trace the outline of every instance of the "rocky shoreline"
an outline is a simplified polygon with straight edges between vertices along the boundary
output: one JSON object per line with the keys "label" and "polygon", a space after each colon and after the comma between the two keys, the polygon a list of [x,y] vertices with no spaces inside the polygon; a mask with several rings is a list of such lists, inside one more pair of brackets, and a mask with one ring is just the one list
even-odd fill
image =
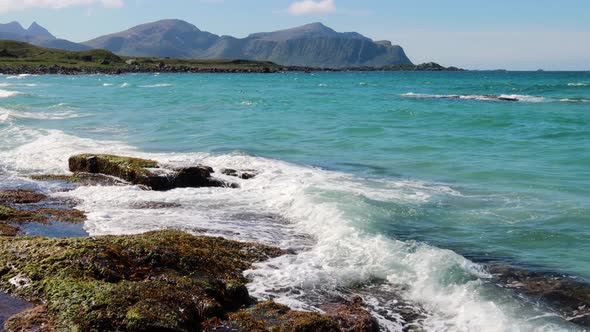
{"label": "rocky shoreline", "polygon": [[[124,66],[82,66],[44,65],[2,65],[0,62],[0,73],[7,75],[19,75],[23,74],[38,75],[92,75],[99,74],[114,75],[129,74],[152,73],[233,73],[243,74],[254,73],[254,74],[269,73],[302,72],[308,73],[313,72],[339,72],[362,71],[463,71],[463,69],[452,67],[444,67],[435,63],[428,63],[416,65],[402,65],[382,67],[358,67],[336,68],[326,68],[279,66],[275,65],[238,68],[199,67],[184,65],[169,65],[162,62],[154,64],[135,64]],[[234,60],[232,63],[239,66],[242,60]]]}
{"label": "rocky shoreline", "polygon": [[[164,230],[135,235],[90,237],[54,236],[47,232],[34,236],[24,236],[32,224],[58,228],[68,223],[82,229],[86,214],[73,208],[77,202],[56,199],[34,190],[0,189],[0,289],[8,294],[0,296],[0,318],[7,319],[4,325],[8,331],[59,331],[63,330],[104,331],[379,331],[378,320],[369,313],[370,304],[362,302],[362,293],[351,292],[319,306],[323,313],[296,311],[272,301],[258,302],[249,295],[243,272],[256,263],[275,257],[294,254],[272,246],[194,235],[175,230]],[[175,168],[144,159],[100,154],[82,154],[70,157],[69,166],[72,175],[32,175],[33,180],[66,183],[73,187],[84,186],[136,184],[145,190],[167,190],[186,187],[218,187],[235,191],[238,185],[214,177],[218,173],[247,180],[257,176],[256,170],[214,169],[204,165]],[[537,273],[502,265],[490,265],[486,268],[493,276],[491,282],[554,308],[555,314],[579,326],[590,327],[590,285],[562,276]],[[396,313],[405,324],[404,331],[422,331],[420,323],[429,313],[405,305],[401,297]],[[153,202],[137,208],[149,209],[169,207],[163,202]]]}

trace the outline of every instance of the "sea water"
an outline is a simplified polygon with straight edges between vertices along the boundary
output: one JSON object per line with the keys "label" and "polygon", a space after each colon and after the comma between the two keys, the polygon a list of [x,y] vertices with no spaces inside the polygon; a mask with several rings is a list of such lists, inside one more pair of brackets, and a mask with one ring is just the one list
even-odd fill
{"label": "sea water", "polygon": [[[85,228],[90,235],[129,234],[167,228],[280,246],[294,253],[259,264],[248,272],[250,293],[261,299],[271,298],[297,309],[316,310],[322,302],[339,295],[360,294],[386,331],[401,331],[405,322],[393,309],[402,301],[427,312],[421,324],[427,331],[552,331],[580,329],[541,305],[494,284],[484,266],[491,262],[563,274],[586,281],[590,275],[590,72],[357,72],[347,73],[101,75],[83,76],[0,76],[0,188],[36,188],[52,195],[78,199],[80,209],[89,213]],[[240,189],[206,188],[151,192],[134,186],[114,187],[83,187],[64,193],[57,183],[31,181],[26,174],[68,173],[67,159],[72,154],[101,152],[150,158],[169,165],[207,164],[217,169],[216,176],[240,184]],[[220,168],[253,169],[260,174],[246,181],[219,174]],[[176,203],[173,207],[158,209],[137,209],[144,202]]]}

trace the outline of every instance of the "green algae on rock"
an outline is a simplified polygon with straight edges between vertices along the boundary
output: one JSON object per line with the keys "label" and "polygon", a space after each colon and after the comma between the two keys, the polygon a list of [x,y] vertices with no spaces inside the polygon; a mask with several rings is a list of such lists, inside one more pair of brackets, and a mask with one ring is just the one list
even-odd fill
{"label": "green algae on rock", "polygon": [[[92,331],[114,330],[127,331],[150,330],[178,330],[197,331],[204,321],[213,317],[224,318],[226,311],[234,311],[252,302],[244,285],[247,281],[242,274],[254,262],[281,255],[282,250],[258,244],[237,242],[217,238],[193,236],[179,231],[167,230],[132,236],[111,236],[81,239],[10,238],[0,238],[0,287],[31,302],[45,306],[35,308],[37,317],[42,317],[57,329]],[[12,330],[19,330],[13,323],[29,313],[24,313],[9,322]]]}
{"label": "green algae on rock", "polygon": [[6,206],[0,204],[0,236],[15,236],[19,234],[20,230],[19,226],[25,223],[31,222],[44,223],[48,222],[48,218],[34,211],[29,211],[21,210]]}
{"label": "green algae on rock", "polygon": [[59,174],[39,174],[28,176],[32,179],[38,181],[52,181],[65,183],[72,184],[76,186],[94,186],[98,185],[107,186],[123,185],[127,183],[120,179],[111,176],[100,174],[95,174],[79,172],[71,175]]}
{"label": "green algae on rock", "polygon": [[31,190],[17,189],[12,190],[0,190],[0,204],[24,204],[37,203],[46,199],[47,199],[47,196],[41,193]]}
{"label": "green algae on rock", "polygon": [[236,186],[211,177],[213,169],[207,166],[197,166],[174,169],[164,168],[160,167],[156,161],[144,159],[104,154],[83,154],[73,156],[69,158],[69,167],[70,171],[77,173],[81,172],[94,174],[99,173],[117,177],[134,184],[146,186],[154,190],[164,191],[176,188],[193,187],[234,187]]}
{"label": "green algae on rock", "polygon": [[264,331],[283,332],[316,331],[379,332],[378,322],[358,303],[329,305],[334,309],[322,314],[314,312],[293,311],[289,307],[270,301],[259,303],[255,306],[230,314],[227,320],[222,322],[210,321],[206,327],[207,331],[223,330],[240,331]]}

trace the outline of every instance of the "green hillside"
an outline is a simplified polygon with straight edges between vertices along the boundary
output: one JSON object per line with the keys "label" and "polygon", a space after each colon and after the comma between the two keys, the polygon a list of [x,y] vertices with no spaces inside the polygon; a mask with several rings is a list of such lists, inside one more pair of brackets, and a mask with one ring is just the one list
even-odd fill
{"label": "green hillside", "polygon": [[22,42],[7,40],[0,40],[0,70],[5,73],[25,71],[34,73],[38,71],[42,73],[81,73],[102,72],[106,73],[129,72],[151,72],[155,71],[164,72],[197,72],[201,71],[244,72],[278,72],[284,68],[271,62],[259,61],[233,60],[184,60],[165,58],[142,58],[120,57],[107,50],[69,51],[39,47]]}

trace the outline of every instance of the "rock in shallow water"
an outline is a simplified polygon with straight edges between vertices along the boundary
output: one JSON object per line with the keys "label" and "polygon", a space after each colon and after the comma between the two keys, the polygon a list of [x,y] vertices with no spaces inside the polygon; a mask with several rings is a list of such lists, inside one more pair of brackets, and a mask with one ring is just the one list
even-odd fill
{"label": "rock in shallow water", "polygon": [[567,320],[584,327],[590,327],[590,284],[570,278],[562,275],[528,271],[503,265],[494,265],[488,267],[488,271],[509,288],[524,294],[533,299],[542,301],[550,305],[562,316]]}
{"label": "rock in shallow water", "polygon": [[164,168],[160,167],[156,161],[144,159],[118,156],[112,155],[101,155],[84,154],[69,157],[69,170],[75,173],[82,172],[95,174],[99,173],[117,177],[134,184],[146,186],[153,190],[162,191],[170,190],[175,188],[198,187],[237,187],[237,184],[231,184],[221,180],[211,177],[212,168],[203,165],[174,169]]}

